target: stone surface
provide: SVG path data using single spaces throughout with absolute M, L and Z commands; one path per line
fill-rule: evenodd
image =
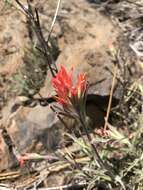
M 0 129 L 0 172 L 11 167 L 14 163 L 14 160 L 12 160 L 12 155 L 11 155 L 7 145 L 4 140 L 2 133 L 2 129 Z
M 25 20 L 24 15 L 19 12 L 18 9 L 16 12 L 15 8 L 10 7 L 5 4 L 4 4 L 2 5 L 1 6 L 0 25 L 0 52 L 1 50 L 0 59 L 0 74 L 11 74 L 15 72 L 19 66 L 23 62 L 22 59 L 24 51 L 24 49 L 26 45 L 29 40 L 28 37 L 28 33 L 26 27 L 25 23 L 24 25 Z
M 48 106 L 46 107 L 37 106 L 33 108 L 22 108 L 18 110 L 15 116 L 11 119 L 10 120 L 8 126 L 8 131 L 19 151 L 22 153 L 31 151 L 32 149 L 36 151 L 35 148 L 36 144 L 40 142 L 42 144 L 41 149 L 41 150 L 45 149 L 51 151 L 49 150 L 53 150 L 57 147 L 60 140 L 60 136 L 59 132 L 61 127 L 62 127 L 57 118 L 55 114 L 51 110 Z

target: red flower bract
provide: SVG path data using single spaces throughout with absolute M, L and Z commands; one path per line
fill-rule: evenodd
M 78 75 L 78 79 L 76 85 L 73 84 L 73 69 L 68 73 L 64 67 L 62 65 L 60 70 L 52 80 L 52 84 L 55 89 L 55 90 L 57 94 L 56 100 L 61 104 L 65 106 L 70 104 L 70 97 L 71 99 L 74 95 L 74 98 L 77 97 L 77 100 L 81 98 L 85 91 L 87 87 L 87 82 L 86 75 L 84 74 L 80 74 Z

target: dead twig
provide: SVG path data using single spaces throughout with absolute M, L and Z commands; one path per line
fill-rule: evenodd
M 108 105 L 106 116 L 105 118 L 104 131 L 108 130 L 107 129 L 109 116 L 111 108 L 112 101 L 114 88 L 115 84 L 116 77 L 117 73 L 117 65 L 115 65 L 114 68 L 114 74 L 113 72 L 114 76 L 113 74 L 112 86 L 111 87 L 109 100 Z
M 48 43 L 50 39 L 51 35 L 52 32 L 54 27 L 55 23 L 59 10 L 61 4 L 61 0 L 58 0 L 57 5 L 57 6 L 53 19 L 50 29 L 47 42 Z
M 15 189 L 22 189 L 26 188 L 27 189 L 32 187 L 36 187 L 44 180 L 50 175 L 53 173 L 57 173 L 66 169 L 71 168 L 71 163 L 70 163 L 67 161 L 59 161 L 49 165 L 48 167 L 43 169 L 39 174 L 40 175 L 37 175 L 33 177 L 29 180 L 29 179 L 30 178 L 21 184 L 16 185 Z M 82 158 L 75 159 L 76 163 L 80 164 L 91 161 L 89 157 L 84 157 Z
M 0 183 L 0 190 L 11 190 L 10 186 L 9 185 Z
M 140 7 L 143 6 L 142 3 L 138 3 L 134 1 L 136 0 L 130 1 L 132 0 L 127 0 L 125 1 L 131 4 L 133 4 Z

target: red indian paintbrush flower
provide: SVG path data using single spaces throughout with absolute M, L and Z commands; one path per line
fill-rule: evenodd
M 54 87 L 57 94 L 56 100 L 61 104 L 65 106 L 70 104 L 70 100 L 73 98 L 79 100 L 84 94 L 87 87 L 87 82 L 86 75 L 84 74 L 80 74 L 79 73 L 77 82 L 74 86 L 73 81 L 73 69 L 68 73 L 64 67 L 62 65 L 61 68 L 59 72 L 57 74 L 52 80 L 53 87 Z

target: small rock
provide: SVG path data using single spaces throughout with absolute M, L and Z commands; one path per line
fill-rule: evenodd
M 62 128 L 62 126 L 56 116 L 51 109 L 47 106 L 48 107 L 43 107 L 39 105 L 37 107 L 31 108 L 24 107 L 18 110 L 16 114 L 11 120 L 10 124 L 9 125 L 8 131 L 14 142 L 20 152 L 25 152 L 29 151 L 33 148 L 34 149 L 38 149 L 38 153 L 39 151 L 39 147 L 41 147 L 41 149 L 49 150 L 56 149 L 60 141 L 60 131 Z M 37 148 L 37 144 L 41 145 Z

